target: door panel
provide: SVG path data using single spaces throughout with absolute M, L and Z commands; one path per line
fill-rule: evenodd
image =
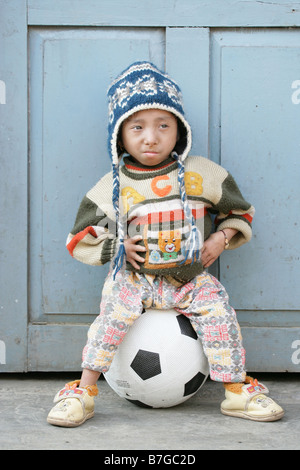
M 279 0 L 275 2 L 250 0 L 240 0 L 237 4 L 236 0 L 216 0 L 212 2 L 201 0 L 186 0 L 182 1 L 170 0 L 154 0 L 150 2 L 146 0 L 126 0 L 103 0 L 99 1 L 91 0 L 63 0 L 28 0 L 28 20 L 31 25 L 74 25 L 85 26 L 94 25 L 99 26 L 110 25 L 132 27 L 136 26 L 187 27 L 279 27 L 300 26 L 300 12 L 298 2 L 287 2 L 287 0 Z
M 275 30 L 265 30 L 215 31 L 212 35 L 211 64 L 212 73 L 211 94 L 211 156 L 234 175 L 245 197 L 252 202 L 256 209 L 253 225 L 253 238 L 251 242 L 238 250 L 223 253 L 220 262 L 220 280 L 226 286 L 232 305 L 237 309 L 239 321 L 242 327 L 249 367 L 254 370 L 271 371 L 285 370 L 299 371 L 299 362 L 294 360 L 293 348 L 299 335 L 300 319 L 298 285 L 300 266 L 298 206 L 300 201 L 300 188 L 299 184 L 300 160 L 299 107 L 293 101 L 295 79 L 300 76 L 300 39 L 299 30 Z
M 101 269 L 84 265 L 72 259 L 65 248 L 65 240 L 74 223 L 76 213 L 82 197 L 111 168 L 107 150 L 107 111 L 106 90 L 113 77 L 138 57 L 153 60 L 162 68 L 164 63 L 164 31 L 155 29 L 150 30 L 86 29 L 81 30 L 63 29 L 34 29 L 30 29 L 30 80 L 31 118 L 30 135 L 31 151 L 30 166 L 31 170 L 30 189 L 31 196 L 30 265 L 31 288 L 30 321 L 62 322 L 75 320 L 79 322 L 91 320 L 90 316 L 98 312 L 100 295 L 107 268 Z
M 107 150 L 107 110 L 106 91 L 111 81 L 120 71 L 139 58 L 153 61 L 163 69 L 165 53 L 165 31 L 160 29 L 90 28 L 79 29 L 65 28 L 31 28 L 29 37 L 30 71 L 30 98 L 31 114 L 30 137 L 30 280 L 29 365 L 29 370 L 79 370 L 81 361 L 81 352 L 86 340 L 87 327 L 98 314 L 103 282 L 108 270 L 108 265 L 102 268 L 84 265 L 71 258 L 65 247 L 65 240 L 74 223 L 77 210 L 83 196 L 111 168 Z
M 234 174 L 245 194 L 251 201 L 257 210 L 254 220 L 254 239 L 242 249 L 227 253 L 222 258 L 220 277 L 231 291 L 231 297 L 237 309 L 270 310 L 299 310 L 299 302 L 297 286 L 300 273 L 299 257 L 300 253 L 297 241 L 299 237 L 299 224 L 297 214 L 300 197 L 299 176 L 300 170 L 299 147 L 300 143 L 299 130 L 299 108 L 292 103 L 292 84 L 300 72 L 300 40 L 299 33 L 295 31 L 276 31 L 222 32 L 214 35 L 214 48 L 215 60 L 220 60 L 220 72 L 222 79 L 220 85 L 220 163 Z M 240 278 L 236 289 L 236 276 Z M 256 276 L 259 271 L 259 282 Z M 244 294 L 251 291 L 251 295 Z

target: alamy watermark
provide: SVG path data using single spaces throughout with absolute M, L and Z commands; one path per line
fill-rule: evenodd
M 291 99 L 293 104 L 300 104 L 300 80 L 294 80 L 292 83 L 291 88 L 296 90 L 292 93 Z
M 291 359 L 293 364 L 297 365 L 300 364 L 300 340 L 296 340 L 291 344 L 291 348 L 296 350 L 294 352 L 292 355 Z
M 0 104 L 6 104 L 6 85 L 4 81 L 2 80 L 0 80 Z
M 6 364 L 6 346 L 4 341 L 0 340 L 0 364 Z
M 132 238 L 137 235 L 148 238 L 149 235 L 155 238 L 154 234 L 160 232 L 173 232 L 176 239 L 186 238 L 186 234 L 190 232 L 190 224 L 185 217 L 183 209 L 178 207 L 173 210 L 158 210 L 156 207 L 156 212 L 147 213 L 147 210 L 143 204 L 138 203 L 134 205 L 134 209 L 128 218 L 129 211 L 125 214 L 121 212 L 121 218 L 123 226 L 126 232 L 125 236 Z M 111 236 L 117 236 L 118 229 L 115 221 L 111 219 L 98 207 L 96 211 L 96 216 L 100 218 L 97 227 L 102 227 L 103 232 L 106 228 Z M 197 226 L 201 233 L 204 233 L 204 222 L 205 208 L 203 203 L 194 203 L 192 208 L 190 207 L 191 212 L 193 216 Z M 143 230 L 146 225 L 148 230 Z

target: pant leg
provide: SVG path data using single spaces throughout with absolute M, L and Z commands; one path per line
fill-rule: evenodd
M 242 339 L 240 327 L 237 320 L 235 311 L 229 304 L 228 294 L 225 289 L 219 281 L 208 273 L 203 273 L 184 286 L 187 291 L 187 285 L 190 289 L 179 300 L 176 309 L 188 317 L 202 343 L 205 354 L 208 359 L 210 370 L 210 376 L 212 380 L 224 382 L 243 382 L 246 376 L 245 365 L 245 351 L 242 344 Z M 180 297 L 180 290 L 177 290 L 177 297 Z
M 121 343 L 129 328 L 141 314 L 143 310 L 143 302 L 144 292 L 143 283 L 135 281 L 134 274 L 128 271 L 117 274 L 116 280 L 113 280 L 111 273 L 107 276 L 103 289 L 99 315 L 94 321 L 90 327 L 88 333 L 88 340 L 83 352 L 82 368 L 93 370 L 100 372 L 107 372 L 119 345 Z

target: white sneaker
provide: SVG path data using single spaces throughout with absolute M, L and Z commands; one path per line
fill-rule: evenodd
M 47 418 L 47 422 L 53 425 L 68 427 L 75 427 L 81 425 L 88 419 L 92 418 L 94 415 L 94 396 L 98 394 L 97 386 L 93 386 L 85 388 L 81 388 L 77 387 L 78 380 L 76 383 L 66 384 L 64 389 L 60 390 L 56 395 L 54 399 L 55 406 L 51 410 Z
M 261 383 L 246 376 L 246 384 L 224 384 L 225 388 L 225 395 L 226 399 L 221 403 L 221 412 L 226 415 L 258 421 L 275 421 L 281 419 L 284 414 L 284 410 L 273 400 L 265 395 L 265 394 L 269 393 L 268 389 Z

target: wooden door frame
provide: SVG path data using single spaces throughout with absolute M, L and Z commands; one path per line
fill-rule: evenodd
M 28 236 L 28 140 L 27 136 L 28 128 L 27 71 L 27 0 L 15 0 L 5 1 L 1 0 L 0 7 L 0 77 L 2 88 L 0 123 L 1 135 L 0 139 L 1 157 L 0 185 L 1 215 L 0 221 L 1 245 L 1 261 L 0 342 L 1 349 L 0 366 L 0 371 L 18 372 L 27 371 L 27 344 L 28 278 L 27 274 L 28 258 L 27 248 Z

